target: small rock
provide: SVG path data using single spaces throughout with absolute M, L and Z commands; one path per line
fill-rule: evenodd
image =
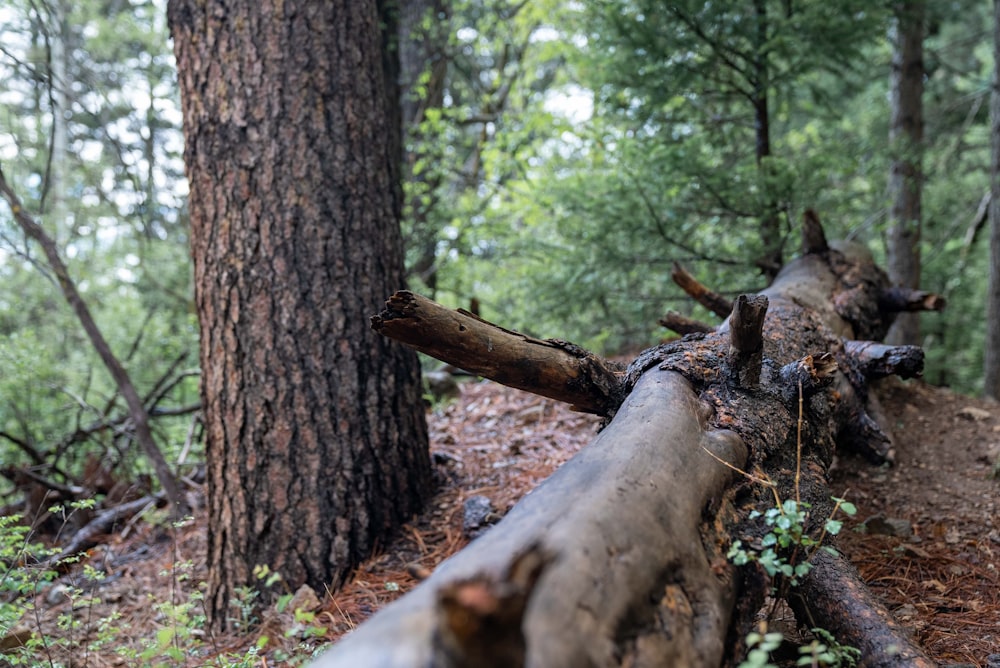
M 291 611 L 313 612 L 317 610 L 321 607 L 321 603 L 315 591 L 309 586 L 304 584 L 297 590 L 288 604 L 287 609 Z
M 886 518 L 881 515 L 874 515 L 863 523 L 867 531 L 872 534 L 902 537 L 910 537 L 913 533 L 913 528 L 911 523 L 907 520 L 892 518 Z
M 996 654 L 991 654 L 986 657 L 986 668 L 1000 668 L 1000 653 Z
M 56 606 L 68 600 L 69 596 L 69 588 L 65 585 L 61 583 L 58 583 L 49 588 L 45 596 L 46 602 L 51 606 Z
M 468 535 L 472 536 L 480 529 L 494 522 L 498 519 L 497 515 L 494 513 L 492 503 L 488 497 L 477 495 L 467 499 L 463 505 L 463 531 Z
M 910 557 L 915 557 L 929 559 L 930 557 L 929 553 L 921 548 L 920 548 L 915 545 L 904 545 L 902 549 L 903 554 Z
M 423 374 L 423 380 L 427 390 L 433 397 L 435 401 L 439 401 L 456 398 L 460 395 L 460 391 L 457 382 L 453 376 L 446 371 L 428 371 Z
M 989 411 L 975 407 L 967 406 L 958 411 L 957 415 L 962 418 L 972 421 L 982 421 L 990 418 L 992 414 Z

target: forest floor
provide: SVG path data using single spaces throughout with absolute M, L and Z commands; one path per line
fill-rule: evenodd
M 311 614 L 297 617 L 271 609 L 254 613 L 250 591 L 242 609 L 244 629 L 223 637 L 212 637 L 200 628 L 198 582 L 205 581 L 205 522 L 201 515 L 178 527 L 165 522 L 136 522 L 87 555 L 85 562 L 104 575 L 87 578 L 81 565 L 37 597 L 36 613 L 24 624 L 43 631 L 47 646 L 37 649 L 40 665 L 99 666 L 169 665 L 264 666 L 300 665 L 316 646 L 345 634 L 378 609 L 414 586 L 421 572 L 427 572 L 470 540 L 463 515 L 470 497 L 487 498 L 497 518 L 593 437 L 598 421 L 553 402 L 487 382 L 464 383 L 459 398 L 428 413 L 439 489 L 428 510 L 380 553 L 361 566 L 341 592 L 321 594 L 312 605 L 300 594 Z M 895 467 L 874 467 L 856 457 L 841 456 L 832 472 L 833 492 L 854 502 L 859 510 L 838 541 L 873 589 L 938 665 L 987 667 L 987 657 L 1000 651 L 1000 481 L 996 477 L 1000 451 L 1000 405 L 958 395 L 917 382 L 892 382 L 882 388 L 883 406 L 895 429 L 897 456 Z M 258 642 L 263 648 L 258 656 L 247 650 Z M 117 614 L 111 625 L 101 621 Z

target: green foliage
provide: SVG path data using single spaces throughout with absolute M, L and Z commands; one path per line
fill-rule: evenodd
M 76 575 L 59 577 L 58 568 L 70 563 L 56 564 L 45 561 L 57 552 L 31 540 L 32 532 L 17 516 L 0 516 L 0 637 L 6 637 L 15 630 L 31 634 L 21 646 L 4 651 L 1 660 L 5 666 L 60 665 L 55 657 L 73 655 L 85 666 L 90 653 L 117 654 L 130 665 L 140 665 L 154 668 L 193 665 L 221 668 L 249 668 L 259 666 L 271 640 L 262 635 L 243 652 L 220 652 L 206 626 L 202 584 L 181 595 L 179 583 L 191 580 L 194 564 L 177 561 L 159 576 L 172 581 L 174 594 L 167 600 L 158 600 L 149 595 L 149 605 L 156 613 L 156 628 L 135 628 L 117 610 L 99 618 L 92 610 L 100 602 L 99 593 L 106 574 L 90 562 L 76 567 Z M 326 629 L 319 624 L 315 614 L 303 610 L 279 611 L 290 613 L 293 621 L 285 633 L 287 640 L 269 655 L 289 666 L 302 665 L 319 652 Z M 45 596 L 53 587 L 67 603 L 56 624 L 57 633 L 46 633 L 38 623 L 36 596 Z M 244 588 L 232 603 L 249 638 L 256 628 L 254 605 L 258 592 L 255 588 Z M 89 507 L 89 503 L 74 503 L 67 507 L 50 509 L 68 522 L 73 514 Z M 258 574 L 265 585 L 277 581 L 278 575 L 264 568 Z
M 770 660 L 770 653 L 778 649 L 783 641 L 783 635 L 778 632 L 752 632 L 747 635 L 746 640 L 748 651 L 746 659 L 738 665 L 738 668 L 777 668 Z
M 739 540 L 734 541 L 726 556 L 738 567 L 753 562 L 758 562 L 771 577 L 784 576 L 794 587 L 811 569 L 810 557 L 819 549 L 833 552 L 833 548 L 822 544 L 826 535 L 837 535 L 844 526 L 840 520 L 834 519 L 833 515 L 825 520 L 821 534 L 815 538 L 807 534 L 810 503 L 788 499 L 778 505 L 767 509 L 763 514 L 755 510 L 750 513 L 750 519 L 762 518 L 768 530 L 762 537 L 758 545 L 746 546 Z M 834 515 L 838 510 L 849 516 L 856 514 L 856 506 L 842 499 L 835 498 Z
M 761 220 L 778 210 L 785 258 L 795 253 L 800 213 L 808 206 L 818 210 L 830 238 L 856 238 L 881 255 L 887 217 L 889 40 L 890 6 L 862 1 L 730 3 L 678 2 L 666 7 L 644 0 L 562 4 L 537 3 L 540 13 L 507 15 L 509 4 L 460 3 L 452 14 L 454 59 L 442 108 L 429 113 L 422 130 L 418 168 L 439 175 L 408 184 L 422 192 L 424 230 L 433 235 L 429 245 L 410 236 L 410 267 L 431 247 L 436 269 L 433 286 L 421 285 L 418 271 L 411 278 L 417 289 L 430 288 L 448 305 L 465 306 L 471 297 L 479 298 L 485 316 L 536 335 L 565 337 L 602 352 L 647 346 L 662 334 L 654 324 L 667 307 L 710 322 L 668 279 L 672 261 L 682 261 L 701 281 L 728 295 L 758 290 L 765 282 L 752 265 L 762 253 Z M 983 240 L 965 235 L 988 181 L 988 93 L 991 68 L 989 7 L 966 0 L 948 7 L 931 6 L 926 51 L 924 226 L 924 288 L 946 295 L 952 306 L 945 315 L 924 315 L 928 380 L 968 391 L 978 389 L 981 368 L 986 255 Z M 756 101 L 767 97 L 771 152 L 757 163 Z M 491 92 L 510 91 L 499 108 Z M 763 25 L 755 10 L 759 4 L 766 10 Z
M 862 652 L 857 648 L 840 644 L 828 631 L 820 628 L 812 628 L 811 633 L 816 637 L 810 644 L 799 648 L 800 658 L 796 661 L 796 666 L 826 666 L 832 668 L 846 668 L 857 665 Z
M 194 360 L 198 332 L 192 317 L 178 105 L 174 69 L 161 3 L 146 0 L 130 3 L 11 2 L 5 8 L 0 72 L 5 79 L 5 93 L 0 99 L 0 156 L 5 174 L 31 213 L 60 244 L 62 255 L 111 348 L 125 364 L 141 394 L 149 395 L 182 353 Z M 5 206 L 0 206 L 0 278 L 6 287 L 0 299 L 0 427 L 0 459 L 11 466 L 30 462 L 29 449 L 39 453 L 55 470 L 77 475 L 90 455 L 124 466 L 131 477 L 147 468 L 142 456 L 132 450 L 126 434 L 115 437 L 109 429 L 99 430 L 54 458 L 61 440 L 123 415 L 126 407 L 35 248 L 21 235 Z M 190 418 L 182 416 L 156 420 L 156 437 L 169 458 L 178 452 L 187 435 Z M 178 380 L 159 400 L 159 406 L 174 407 L 197 402 L 197 378 L 176 373 L 169 381 Z M 65 138 L 65 151 L 54 142 L 60 131 Z
M 840 644 L 826 629 L 814 628 L 810 630 L 814 637 L 811 642 L 798 648 L 799 658 L 795 661 L 795 666 L 804 666 L 834 668 L 849 668 L 856 665 L 861 655 L 860 649 Z M 739 664 L 737 668 L 777 668 L 777 664 L 771 662 L 770 654 L 779 648 L 784 640 L 783 634 L 779 632 L 768 632 L 764 624 L 762 630 L 748 633 L 746 640 L 748 651 L 746 659 Z

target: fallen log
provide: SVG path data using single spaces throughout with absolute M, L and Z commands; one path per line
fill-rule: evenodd
M 735 593 L 733 568 L 726 564 L 723 539 L 704 543 L 699 528 L 717 514 L 725 487 L 735 474 L 715 458 L 742 467 L 747 452 L 736 435 L 707 427 L 708 408 L 696 399 L 688 383 L 678 373 L 655 370 L 642 376 L 612 422 L 592 442 L 513 508 L 503 520 L 438 569 L 415 590 L 383 610 L 334 647 L 316 666 L 519 666 L 498 650 L 499 663 L 476 663 L 476 643 L 457 643 L 448 621 L 448 599 L 465 584 L 484 580 L 501 587 L 515 564 L 527 553 L 542 551 L 552 560 L 541 571 L 522 613 L 506 623 L 527 649 L 521 665 L 567 667 L 622 665 L 631 657 L 632 665 L 720 665 L 724 647 L 717 639 L 725 634 Z M 508 638 L 510 628 L 496 634 Z
M 891 458 L 890 438 L 868 414 L 867 379 L 894 372 L 917 373 L 919 365 L 913 350 L 886 350 L 856 341 L 884 337 L 894 314 L 880 307 L 889 282 L 863 248 L 827 243 L 817 220 L 806 220 L 805 256 L 785 267 L 765 292 L 736 299 L 731 316 L 714 332 L 692 334 L 643 352 L 628 368 L 618 389 L 592 384 L 593 400 L 571 399 L 613 419 L 593 441 L 517 505 L 496 526 L 440 566 L 422 585 L 375 615 L 323 656 L 316 666 L 600 666 L 732 666 L 742 654 L 743 642 L 766 595 L 775 590 L 791 600 L 801 623 L 834 630 L 840 643 L 862 649 L 862 666 L 933 666 L 837 556 L 809 549 L 815 567 L 808 571 L 799 544 L 784 550 L 778 558 L 796 566 L 794 577 L 767 573 L 758 560 L 736 569 L 726 555 L 735 538 L 752 550 L 762 550 L 769 530 L 750 511 L 762 513 L 793 500 L 804 513 L 804 535 L 818 537 L 835 507 L 825 476 L 837 444 L 855 447 L 877 462 Z M 487 369 L 491 363 L 450 349 L 446 361 L 461 367 Z M 846 596 L 861 624 L 844 623 L 832 602 Z M 623 397 L 620 407 L 608 398 Z

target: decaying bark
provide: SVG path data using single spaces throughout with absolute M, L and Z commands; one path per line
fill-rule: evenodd
M 609 416 L 621 401 L 620 386 L 621 371 L 612 363 L 602 359 L 571 343 L 553 339 L 541 340 L 502 328 L 461 309 L 452 311 L 420 295 L 407 291 L 398 291 L 386 303 L 386 309 L 371 319 L 372 329 L 454 366 L 512 387 L 571 404 L 575 410 Z
M 590 444 L 518 504 L 495 527 L 439 567 L 426 582 L 374 616 L 322 658 L 317 666 L 493 666 L 488 656 L 502 657 L 502 665 L 552 668 L 586 666 L 733 666 L 767 592 L 775 585 L 789 597 L 802 623 L 833 630 L 839 642 L 862 649 L 862 665 L 885 667 L 932 665 L 839 557 L 823 556 L 798 587 L 770 581 L 754 564 L 736 570 L 725 557 L 734 538 L 756 546 L 768 530 L 749 514 L 775 506 L 775 496 L 811 504 L 807 528 L 815 536 L 834 508 L 825 476 L 837 445 L 857 448 L 875 461 L 891 459 L 891 440 L 869 415 L 867 380 L 890 373 L 919 374 L 920 349 L 886 347 L 866 341 L 883 337 L 894 315 L 879 306 L 889 282 L 862 247 L 826 243 L 817 219 L 806 224 L 805 256 L 785 267 L 763 294 L 736 299 L 731 316 L 713 332 L 698 332 L 642 352 L 627 369 L 618 388 L 608 388 L 609 379 L 580 386 L 595 394 L 589 403 L 573 393 L 572 402 L 614 418 Z M 448 341 L 470 330 L 461 313 L 421 325 L 421 349 L 447 353 Z M 484 330 L 473 339 L 513 336 L 506 360 L 520 346 L 550 346 L 473 319 Z M 481 342 L 461 350 L 464 359 L 497 354 Z M 479 361 L 487 377 L 510 376 L 497 361 Z M 519 370 L 520 387 L 534 391 L 532 378 Z M 557 387 L 558 372 L 549 370 L 543 388 Z M 841 620 L 844 604 L 849 606 L 859 623 Z M 396 316 L 374 320 L 383 333 Z M 625 397 L 619 408 L 611 398 Z

